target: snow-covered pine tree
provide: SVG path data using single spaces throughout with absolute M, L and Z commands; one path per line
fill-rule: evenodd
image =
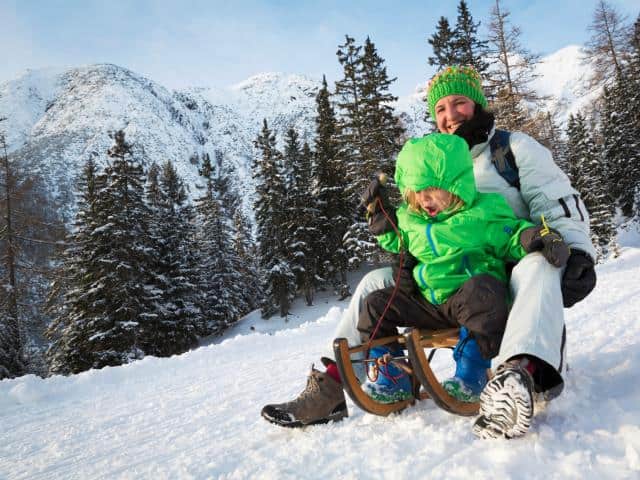
M 394 112 L 392 104 L 397 101 L 397 97 L 390 93 L 390 86 L 397 78 L 389 78 L 384 62 L 378 53 L 374 43 L 367 37 L 365 41 L 362 59 L 362 101 L 364 125 L 364 134 L 372 164 L 363 169 L 363 173 L 371 175 L 366 185 L 377 172 L 384 172 L 393 177 L 395 155 L 400 151 L 404 137 L 404 130 Z
M 530 52 L 521 45 L 520 38 L 521 32 L 519 28 L 511 25 L 509 18 L 510 12 L 502 7 L 499 0 L 496 0 L 490 15 L 489 33 L 488 40 L 489 44 L 488 59 L 491 68 L 488 69 L 486 88 L 492 109 L 496 115 L 496 126 L 509 130 L 520 130 L 536 137 L 539 127 L 528 111 L 527 105 L 543 100 L 530 86 L 530 82 L 536 78 L 535 66 L 539 61 L 539 56 Z
M 347 183 L 347 194 L 352 205 L 356 205 L 358 195 L 363 182 L 361 178 L 363 170 L 361 165 L 369 156 L 364 133 L 364 115 L 362 101 L 362 91 L 363 87 L 361 46 L 356 45 L 353 37 L 346 35 L 344 44 L 339 46 L 337 53 L 338 60 L 343 70 L 343 78 L 335 83 L 335 90 L 334 94 L 338 111 L 337 120 L 337 140 L 339 160 L 344 166 Z
M 234 272 L 232 263 L 233 249 L 233 236 L 230 231 L 228 219 L 225 218 L 219 195 L 215 187 L 215 173 L 209 155 L 205 153 L 199 172 L 205 183 L 203 195 L 196 199 L 197 223 L 197 231 L 196 240 L 198 247 L 199 260 L 197 269 L 199 285 L 199 305 L 201 312 L 201 320 L 197 325 L 197 333 L 202 336 L 220 334 L 233 323 L 236 317 L 234 298 L 232 293 Z
M 314 250 L 318 258 L 318 274 L 323 281 L 331 283 L 340 291 L 346 283 L 346 272 L 348 268 L 347 253 L 343 245 L 343 237 L 350 223 L 352 205 L 349 201 L 346 191 L 346 173 L 344 165 L 340 160 L 337 133 L 337 123 L 326 80 L 323 75 L 323 84 L 316 97 L 315 137 L 314 144 L 315 150 L 313 200 L 318 210 L 317 225 L 318 230 Z
M 75 374 L 92 368 L 94 362 L 90 337 L 95 333 L 89 328 L 95 314 L 94 303 L 89 299 L 92 287 L 99 275 L 96 262 L 91 258 L 96 247 L 92 233 L 99 224 L 100 215 L 98 211 L 97 196 L 103 185 L 98 184 L 105 179 L 98 176 L 98 171 L 93 156 L 89 156 L 76 183 L 77 201 L 77 209 L 72 230 L 66 240 L 66 247 L 61 256 L 59 274 L 53 283 L 49 296 L 50 312 L 53 318 L 45 333 L 51 342 L 46 354 L 50 372 L 58 374 Z
M 436 27 L 436 31 L 428 40 L 433 52 L 433 56 L 427 58 L 429 66 L 436 66 L 438 71 L 448 66 L 458 64 L 458 58 L 456 53 L 454 40 L 456 32 L 450 28 L 449 20 L 445 17 L 441 16 Z
M 114 144 L 107 152 L 112 161 L 96 181 L 101 188 L 97 191 L 91 232 L 92 250 L 88 259 L 93 275 L 92 281 L 84 295 L 91 317 L 86 327 L 88 359 L 92 369 L 123 364 L 144 356 L 139 337 L 144 325 L 155 317 L 154 293 L 149 290 L 153 260 L 156 255 L 149 231 L 150 213 L 144 201 L 145 176 L 140 160 L 132 155 L 132 146 L 126 142 L 124 131 L 114 133 Z
M 288 262 L 287 247 L 287 211 L 284 207 L 286 198 L 285 181 L 282 175 L 282 154 L 277 150 L 275 134 L 270 130 L 266 119 L 264 119 L 262 129 L 255 142 L 255 146 L 258 152 L 254 166 L 254 177 L 257 181 L 257 196 L 254 208 L 255 212 L 258 247 L 258 254 L 263 282 L 262 287 L 264 298 L 262 309 L 263 318 L 269 317 L 279 310 L 281 317 L 287 315 L 295 293 L 295 276 Z
M 465 65 L 473 66 L 483 77 L 489 66 L 485 59 L 488 52 L 488 40 L 479 40 L 478 33 L 478 29 L 480 22 L 474 23 L 472 15 L 465 0 L 460 0 L 457 9 L 458 14 L 452 40 L 455 60 L 450 64 Z
M 196 306 L 197 302 L 196 260 L 194 253 L 193 209 L 187 201 L 187 197 L 183 182 L 171 162 L 167 160 L 160 169 L 155 163 L 150 167 L 147 177 L 147 201 L 151 212 L 150 233 L 157 254 L 154 258 L 153 268 L 149 271 L 151 278 L 146 290 L 152 296 L 155 315 L 143 324 L 140 333 L 140 344 L 145 354 L 164 357 L 182 353 L 195 346 L 197 341 L 193 325 L 198 323 L 199 310 Z
M 294 129 L 290 127 L 285 136 L 285 143 L 283 157 L 285 168 L 291 175 L 290 185 L 287 192 L 287 199 L 288 221 L 286 225 L 289 261 L 297 283 L 297 289 L 302 292 L 308 306 L 312 305 L 316 284 L 316 277 L 318 258 L 314 248 L 314 242 L 317 236 L 317 224 L 318 212 L 313 202 L 311 192 L 312 154 L 307 142 L 301 148 L 298 135 Z
M 629 123 L 628 128 L 627 138 L 632 139 L 635 148 L 628 144 L 632 150 L 635 159 L 634 172 L 637 172 L 638 166 L 640 162 L 640 100 L 640 14 L 629 31 L 629 35 L 628 39 L 629 49 L 628 61 L 625 68 L 623 82 L 626 87 L 621 93 L 625 99 L 625 117 Z M 638 190 L 640 186 L 640 178 L 636 178 L 636 197 L 634 201 L 634 215 L 640 219 L 640 193 Z
M 640 129 L 634 121 L 634 117 L 638 113 L 631 110 L 629 100 L 633 93 L 633 88 L 638 86 L 638 82 L 627 81 L 624 76 L 615 80 L 611 87 L 604 87 L 602 112 L 600 118 L 603 143 L 603 161 L 608 166 L 610 173 L 610 190 L 624 216 L 631 217 L 638 212 L 636 203 L 640 190 Z
M 241 208 L 236 208 L 233 215 L 234 235 L 233 244 L 235 253 L 238 263 L 236 270 L 238 275 L 240 290 L 240 300 L 238 304 L 239 315 L 244 315 L 257 308 L 260 304 L 260 295 L 257 294 L 260 290 L 259 280 L 256 274 L 258 270 L 258 264 L 256 256 L 256 246 L 253 240 L 252 227 L 248 218 Z
M 362 47 L 356 46 L 353 38 L 346 35 L 346 44 L 339 46 L 338 59 L 344 69 L 344 79 L 336 83 L 336 94 L 341 111 L 338 121 L 340 156 L 345 162 L 349 196 L 353 205 L 352 210 L 355 214 L 359 196 L 380 172 L 385 172 L 391 179 L 394 163 L 394 157 L 401 145 L 403 130 L 390 105 L 397 98 L 389 93 L 390 84 L 396 79 L 388 77 L 384 61 L 378 54 L 372 41 L 367 37 L 364 48 L 364 53 L 360 54 Z M 356 267 L 363 261 L 379 252 L 365 222 L 354 214 L 352 222 L 344 238 L 344 243 L 349 255 L 350 267 Z
M 249 262 L 240 257 L 239 252 L 256 250 L 251 243 L 251 228 L 236 223 L 236 218 L 242 218 L 245 225 L 247 221 L 241 209 L 242 202 L 238 192 L 231 187 L 231 179 L 237 176 L 232 164 L 224 165 L 222 151 L 216 151 L 214 164 L 213 177 L 214 190 L 221 209 L 221 215 L 224 220 L 225 235 L 230 237 L 227 253 L 230 267 L 227 279 L 231 307 L 230 312 L 230 322 L 234 322 L 241 316 L 256 308 L 257 303 L 255 299 L 256 293 L 259 289 L 259 284 L 256 277 L 255 258 L 251 258 Z M 244 242 L 245 247 L 238 250 L 236 242 Z
M 542 128 L 538 131 L 537 140 L 550 150 L 555 162 L 565 173 L 569 174 L 569 166 L 567 160 L 567 148 L 566 141 L 557 122 L 551 112 L 540 112 L 536 115 L 538 124 Z
M 579 192 L 590 214 L 591 238 L 600 258 L 607 254 L 614 245 L 615 240 L 614 235 L 613 217 L 615 213 L 607 182 L 609 174 L 607 167 L 588 129 L 583 115 L 579 114 L 569 116 L 567 131 L 567 159 L 569 166 L 573 185 Z

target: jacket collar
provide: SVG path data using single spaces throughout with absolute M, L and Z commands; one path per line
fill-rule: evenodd
M 484 151 L 489 145 L 489 143 L 491 139 L 495 133 L 495 125 L 494 125 L 489 133 L 487 141 L 484 142 L 473 146 L 470 151 L 472 158 L 475 158 L 484 152 Z

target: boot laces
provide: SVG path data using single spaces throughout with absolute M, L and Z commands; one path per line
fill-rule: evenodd
M 318 374 L 321 373 L 314 370 L 314 365 L 312 365 L 312 372 L 308 377 L 306 386 L 299 396 L 300 400 L 319 392 L 320 391 L 320 387 L 318 379 Z

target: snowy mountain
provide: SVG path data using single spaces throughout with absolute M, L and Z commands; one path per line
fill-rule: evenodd
M 537 78 L 531 84 L 532 88 L 540 94 L 549 98 L 545 103 L 546 109 L 551 112 L 556 112 L 558 122 L 564 126 L 568 120 L 569 114 L 575 114 L 591 105 L 601 93 L 600 89 L 590 91 L 587 87 L 587 81 L 591 74 L 591 68 L 583 63 L 584 54 L 580 46 L 571 45 L 543 58 L 541 62 L 536 69 Z
M 42 175 L 53 197 L 68 208 L 72 206 L 73 182 L 83 163 L 91 155 L 96 155 L 99 161 L 106 159 L 106 151 L 113 142 L 108 134 L 123 128 L 127 138 L 148 162 L 172 160 L 194 195 L 198 181 L 197 164 L 189 158 L 207 152 L 214 158 L 221 158 L 224 165 L 236 167 L 235 188 L 244 193 L 254 191 L 251 170 L 253 155 L 253 142 L 265 117 L 281 136 L 290 125 L 297 129 L 303 139 L 309 139 L 313 130 L 313 114 L 318 83 L 300 76 L 273 74 L 259 75 L 227 90 L 195 89 L 179 92 L 170 92 L 162 86 L 121 67 L 104 63 L 61 72 L 51 71 L 29 71 L 19 78 L 0 85 L 0 116 L 7 119 L 2 125 L 5 130 L 9 152 L 24 159 L 26 167 Z
M 237 324 L 220 342 L 168 359 L 149 357 L 128 365 L 88 371 L 75 376 L 41 379 L 32 375 L 0 382 L 0 478 L 39 480 L 103 478 L 116 479 L 378 479 L 382 478 L 417 479 L 636 479 L 640 478 L 640 293 L 640 237 L 628 232 L 619 258 L 597 266 L 598 286 L 586 300 L 565 311 L 568 332 L 566 386 L 562 396 L 547 404 L 536 404 L 537 415 L 527 436 L 516 440 L 477 440 L 471 433 L 472 418 L 452 416 L 425 400 L 402 413 L 383 418 L 361 412 L 348 400 L 350 417 L 339 423 L 293 430 L 270 425 L 259 416 L 264 403 L 290 400 L 302 390 L 309 366 L 323 354 L 346 303 L 320 297 L 313 308 L 304 307 L 300 301 L 286 323 L 279 319 L 261 320 L 257 311 Z M 450 352 L 442 350 L 434 357 L 435 372 L 442 377 L 454 371 Z
M 254 153 L 253 143 L 265 117 L 281 142 L 288 127 L 297 129 L 303 141 L 311 141 L 314 133 L 315 96 L 320 86 L 320 79 L 274 73 L 260 74 L 227 89 L 195 88 L 182 91 L 172 91 L 129 70 L 110 64 L 98 64 L 62 71 L 52 69 L 28 71 L 18 78 L 0 85 L 0 118 L 6 118 L 3 124 L 10 154 L 24 158 L 26 168 L 42 175 L 52 197 L 60 202 L 68 220 L 73 209 L 73 182 L 85 160 L 92 154 L 104 162 L 107 148 L 113 143 L 108 134 L 123 128 L 129 142 L 134 143 L 147 162 L 172 160 L 189 187 L 192 195 L 197 195 L 198 177 L 196 162 L 189 159 L 205 152 L 235 169 L 234 187 L 246 201 L 244 207 L 248 211 L 255 188 L 251 170 Z M 560 119 L 565 120 L 568 112 L 583 106 L 589 99 L 579 91 L 588 70 L 579 63 L 579 47 L 568 47 L 546 58 L 539 68 L 540 76 L 535 85 L 542 94 L 556 95 L 559 100 L 550 100 L 550 107 L 560 106 Z M 414 94 L 398 99 L 397 108 L 410 136 L 420 136 L 431 128 L 424 121 L 424 89 L 419 89 Z

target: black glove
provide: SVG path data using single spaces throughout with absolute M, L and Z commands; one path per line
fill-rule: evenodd
M 383 185 L 384 179 L 374 178 L 361 196 L 361 205 L 366 206 L 367 211 L 366 216 L 370 231 L 373 235 L 378 236 L 388 232 L 394 231 L 393 225 L 397 225 L 397 219 L 395 210 L 390 204 L 386 192 L 385 186 Z
M 563 240 L 560 234 L 556 231 L 547 227 L 539 226 L 526 229 L 521 233 L 520 240 L 522 247 L 528 252 L 540 251 L 547 261 L 552 265 L 556 267 L 562 267 L 566 264 L 570 254 L 570 250 L 567 244 Z
M 402 265 L 400 269 L 400 256 L 399 254 L 392 268 L 394 282 L 398 282 L 398 289 L 406 295 L 411 297 L 419 292 L 412 273 L 414 268 L 419 262 L 412 254 L 407 251 L 402 252 Z
M 596 284 L 596 275 L 594 267 L 594 262 L 588 254 L 578 249 L 572 249 L 561 283 L 562 292 L 564 307 L 569 308 L 586 297 L 594 288 Z

